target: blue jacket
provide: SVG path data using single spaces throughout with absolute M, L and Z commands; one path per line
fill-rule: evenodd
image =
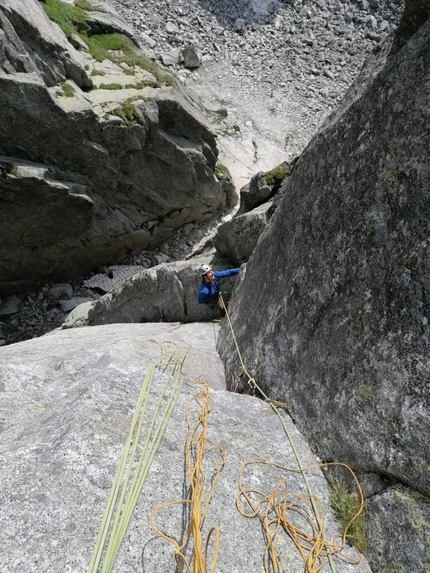
M 220 292 L 219 283 L 220 278 L 233 276 L 238 274 L 240 269 L 236 268 L 223 271 L 214 271 L 214 278 L 211 284 L 207 284 L 203 279 L 199 288 L 198 300 L 198 304 L 210 304 L 216 302 L 219 297 Z

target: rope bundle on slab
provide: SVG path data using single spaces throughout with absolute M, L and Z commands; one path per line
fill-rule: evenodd
M 203 543 L 202 529 L 219 475 L 226 461 L 226 453 L 222 447 L 207 437 L 207 426 L 208 418 L 213 402 L 213 396 L 209 391 L 209 386 L 207 382 L 196 382 L 203 388 L 193 396 L 188 405 L 186 413 L 186 418 L 188 429 L 186 443 L 186 470 L 190 484 L 190 498 L 163 504 L 153 510 L 150 515 L 151 526 L 155 533 L 172 543 L 175 549 L 174 555 L 177 567 L 180 573 L 204 573 L 208 571 L 209 561 L 208 548 L 213 535 L 215 539 L 214 555 L 210 573 L 215 571 L 219 550 L 220 533 L 219 528 L 215 526 L 210 529 Z M 190 506 L 190 520 L 182 544 L 158 529 L 155 525 L 154 520 L 156 514 L 164 509 L 181 504 L 186 504 Z M 212 479 L 209 491 L 205 497 L 205 488 L 206 480 L 203 470 L 203 463 L 207 442 L 215 447 L 221 454 L 221 459 L 216 463 L 215 473 Z M 192 563 L 189 562 L 184 553 L 189 542 L 193 544 Z M 196 421 L 192 421 L 191 409 L 195 400 L 199 405 L 199 410 Z

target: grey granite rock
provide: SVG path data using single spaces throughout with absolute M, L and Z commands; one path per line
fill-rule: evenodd
M 240 265 L 248 260 L 266 226 L 268 218 L 268 212 L 271 207 L 270 201 L 240 216 L 235 217 L 219 226 L 217 232 L 215 239 L 215 247 L 219 255 L 231 260 L 235 265 Z
M 257 172 L 251 179 L 251 181 L 240 190 L 240 206 L 237 215 L 240 215 L 249 211 L 268 200 L 272 192 L 272 187 L 267 184 L 264 172 Z
M 92 34 L 100 34 L 113 33 L 122 34 L 130 38 L 134 38 L 134 30 L 124 19 L 114 12 L 108 13 L 100 11 L 86 11 L 86 23 L 89 27 Z
M 67 312 L 67 313 L 71 311 L 78 306 L 89 302 L 92 302 L 94 299 L 90 297 L 74 297 L 69 300 L 64 300 L 60 301 L 60 306 L 63 312 Z
M 137 273 L 111 292 L 98 299 L 88 311 L 88 325 L 110 324 L 124 322 L 138 322 L 179 321 L 186 323 L 191 322 L 218 319 L 217 312 L 204 305 L 197 305 L 198 290 L 201 280 L 197 269 L 204 263 L 212 263 L 206 255 L 187 261 L 160 264 L 148 270 Z M 221 292 L 227 302 L 230 298 L 234 283 L 234 278 L 221 280 Z M 225 264 L 215 268 L 221 269 L 226 268 Z
M 24 2 L 15 2 L 11 0 L 0 0 L 0 10 L 9 23 L 5 26 L 12 26 L 24 46 L 26 51 L 39 71 L 48 86 L 52 86 L 68 78 L 72 79 L 77 85 L 83 88 L 90 88 L 92 83 L 85 68 L 84 61 L 80 53 L 71 46 L 62 30 L 55 24 L 51 22 L 39 2 L 31 0 Z
M 215 134 L 198 102 L 179 84 L 153 63 L 151 73 L 139 66 L 134 70 L 106 60 L 100 63 L 74 49 L 57 26 L 48 19 L 39 2 L 31 0 L 24 6 L 4 0 L 0 5 L 9 51 L 25 48 L 35 63 L 35 68 L 25 68 L 16 54 L 4 59 L 16 66 L 16 73 L 0 72 L 0 115 L 3 127 L 0 135 L 1 169 L 0 190 L 2 202 L 0 232 L 1 292 L 10 294 L 18 287 L 27 288 L 29 283 L 68 280 L 89 272 L 101 265 L 122 262 L 131 255 L 166 239 L 178 227 L 209 216 L 226 205 L 226 195 L 213 172 L 217 157 Z M 89 93 L 80 89 L 93 86 L 77 79 L 78 69 L 87 77 L 86 67 L 95 71 L 94 89 Z M 97 12 L 99 20 L 122 23 L 111 12 Z M 15 25 L 16 37 L 23 36 L 21 48 L 9 30 Z M 45 62 L 50 75 L 39 66 L 40 61 Z M 38 47 L 37 59 L 28 46 Z M 64 87 L 58 84 L 70 77 Z M 114 85 L 122 89 L 106 89 Z
M 232 299 L 239 305 L 232 324 L 246 364 L 271 396 L 292 402 L 298 423 L 323 458 L 342 460 L 359 470 L 377 472 L 429 496 L 430 491 L 429 450 L 430 413 L 429 372 L 429 259 L 428 254 L 430 123 L 427 86 L 430 76 L 430 20 L 400 49 L 393 52 L 393 42 L 387 42 L 364 68 L 356 84 L 301 156 L 284 188 L 284 197 L 246 267 Z M 239 368 L 233 342 L 225 324 L 220 341 L 220 354 L 226 361 L 229 377 Z
M 195 46 L 190 45 L 185 47 L 181 52 L 183 59 L 184 67 L 194 69 L 200 67 L 201 63 L 201 55 Z
M 96 289 L 105 293 L 109 292 L 124 282 L 128 278 L 139 272 L 144 270 L 145 268 L 141 266 L 114 265 L 106 269 L 107 273 L 99 273 L 83 281 L 84 286 L 92 289 Z
M 429 564 L 430 507 L 427 499 L 404 487 L 390 487 L 383 494 L 374 496 L 368 501 L 368 511 L 367 528 L 372 571 L 376 573 L 384 573 L 391 570 L 400 572 L 425 571 Z
M 2 486 L 0 490 L 0 569 L 6 573 L 74 572 L 87 570 L 113 479 L 128 432 L 143 377 L 149 366 L 159 359 L 162 344 L 167 353 L 180 344 L 190 346 L 182 373 L 190 383 L 201 377 L 208 380 L 214 400 L 208 419 L 207 438 L 225 447 L 227 460 L 216 486 L 203 527 L 204 539 L 210 527 L 218 525 L 221 535 L 217 571 L 224 573 L 263 572 L 264 539 L 259 520 L 242 517 L 236 508 L 237 482 L 241 466 L 246 459 L 256 454 L 289 467 L 298 466 L 278 419 L 269 406 L 255 397 L 226 393 L 223 366 L 214 348 L 218 324 L 148 324 L 102 326 L 65 331 L 0 349 L 0 475 Z M 137 570 L 175 572 L 172 546 L 154 534 L 149 525 L 149 512 L 162 503 L 183 499 L 188 487 L 184 470 L 184 451 L 186 434 L 185 409 L 196 389 L 185 384 L 150 469 L 115 565 L 115 570 L 121 573 Z M 287 473 L 268 466 L 251 466 L 245 474 L 245 485 L 254 485 L 270 493 L 279 479 L 287 478 L 290 492 L 305 493 L 302 476 L 296 473 Z M 313 493 L 321 499 L 326 513 L 326 535 L 330 540 L 339 529 L 328 504 L 329 490 L 322 472 L 314 470 L 307 474 Z M 157 526 L 181 540 L 189 514 L 180 505 L 177 511 L 165 510 L 155 517 Z M 278 532 L 277 543 L 285 562 L 296 571 L 304 568 L 301 558 L 288 536 Z M 315 458 L 291 421 L 286 419 L 286 423 L 304 465 L 316 463 Z M 154 408 L 167 372 L 156 372 L 149 398 L 149 413 Z M 203 469 L 208 481 L 220 456 L 208 442 Z M 371 573 L 365 560 L 357 567 L 336 559 L 336 571 L 343 573 Z M 326 561 L 321 573 L 328 573 L 331 569 Z M 149 419 L 146 415 L 143 432 L 148 428 Z

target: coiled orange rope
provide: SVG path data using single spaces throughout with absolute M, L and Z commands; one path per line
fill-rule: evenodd
M 210 529 L 203 550 L 202 528 L 219 475 L 226 461 L 226 454 L 224 449 L 218 444 L 207 438 L 207 422 L 213 401 L 213 396 L 209 391 L 209 384 L 205 381 L 199 381 L 195 383 L 204 386 L 189 402 L 186 412 L 186 418 L 188 429 L 186 444 L 186 470 L 189 478 L 191 494 L 189 499 L 180 500 L 163 504 L 154 509 L 150 515 L 150 523 L 154 532 L 174 545 L 175 549 L 174 555 L 177 566 L 180 573 L 206 573 L 208 565 L 208 549 L 211 538 L 215 536 L 214 558 L 210 572 L 214 573 L 218 556 L 220 535 L 219 529 L 215 526 Z M 183 540 L 182 545 L 158 529 L 153 522 L 156 514 L 165 508 L 180 504 L 190 504 L 190 522 Z M 209 491 L 204 502 L 205 478 L 202 466 L 207 442 L 211 444 L 221 453 L 221 461 L 216 462 L 216 471 Z M 191 540 L 193 540 L 193 565 L 192 569 L 183 552 Z M 191 409 L 196 400 L 200 407 L 196 422 L 192 423 L 191 418 Z
M 360 514 L 364 506 L 364 501 L 362 491 L 358 481 L 350 468 L 343 463 L 335 463 L 319 464 L 305 468 L 297 469 L 288 468 L 274 462 L 256 456 L 247 460 L 242 466 L 238 480 L 239 492 L 236 501 L 236 505 L 239 512 L 246 517 L 258 517 L 261 521 L 267 542 L 264 555 L 264 568 L 267 573 L 271 570 L 275 573 L 283 573 L 283 563 L 281 555 L 275 544 L 275 538 L 282 528 L 289 535 L 299 552 L 305 564 L 305 573 L 319 573 L 324 563 L 324 558 L 336 554 L 340 555 L 345 561 L 356 564 L 360 562 L 360 554 L 355 560 L 342 553 L 345 546 L 348 529 Z M 322 503 L 316 496 L 291 493 L 288 489 L 288 483 L 286 479 L 279 480 L 273 491 L 268 493 L 259 490 L 252 487 L 244 487 L 243 482 L 245 468 L 251 464 L 267 464 L 286 472 L 302 473 L 314 469 L 334 465 L 342 466 L 349 470 L 356 483 L 360 498 L 360 507 L 356 514 L 347 525 L 344 532 L 335 536 L 332 542 L 326 539 L 324 529 L 324 512 Z M 294 524 L 294 517 L 298 515 L 305 520 L 301 528 Z M 246 500 L 250 510 L 243 509 L 242 498 Z M 315 503 L 319 509 L 315 513 Z
M 347 465 L 335 462 L 313 466 L 307 468 L 303 467 L 292 437 L 278 408 L 279 403 L 270 399 L 247 370 L 240 351 L 231 321 L 229 313 L 226 315 L 241 366 L 241 372 L 247 376 L 250 387 L 257 390 L 278 416 L 297 461 L 298 469 L 291 469 L 258 457 L 252 458 L 243 464 L 239 479 L 239 492 L 236 504 L 239 511 L 246 517 L 258 516 L 262 522 L 268 542 L 265 550 L 264 563 L 265 571 L 269 573 L 269 556 L 275 573 L 282 573 L 283 569 L 282 558 L 274 543 L 275 533 L 282 527 L 292 539 L 304 560 L 306 568 L 306 573 L 316 573 L 322 568 L 324 557 L 327 556 L 332 572 L 335 573 L 335 567 L 332 557 L 335 553 L 340 554 L 346 545 L 346 538 L 349 527 L 360 515 L 364 507 L 364 500 L 361 488 L 355 474 Z M 360 505 L 356 515 L 350 521 L 344 531 L 343 535 L 337 535 L 331 544 L 325 537 L 323 523 L 323 508 L 319 499 L 313 495 L 306 474 L 307 470 L 331 465 L 344 466 L 351 473 L 356 484 L 360 495 Z M 308 496 L 294 495 L 295 503 L 288 502 L 288 490 L 286 480 L 281 480 L 277 485 L 274 492 L 268 495 L 252 488 L 243 488 L 242 483 L 243 469 L 253 461 L 270 464 L 282 469 L 302 474 L 308 492 Z M 307 520 L 313 532 L 312 537 L 297 528 L 287 519 L 287 509 L 292 509 L 296 512 L 301 513 Z M 239 503 L 243 495 L 253 510 L 249 515 L 241 510 Z M 357 560 L 352 560 L 342 554 L 343 559 L 358 564 L 362 558 L 357 550 L 358 555 Z M 252 491 L 259 501 L 253 503 L 250 495 Z M 266 507 L 265 513 L 261 513 L 262 506 Z M 342 539 L 341 543 L 335 543 L 338 538 Z M 300 500 L 302 507 L 296 504 Z M 280 494 L 284 488 L 285 494 Z M 271 515 L 277 516 L 272 519 Z

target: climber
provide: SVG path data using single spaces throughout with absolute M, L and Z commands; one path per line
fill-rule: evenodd
M 223 271 L 213 271 L 209 265 L 203 264 L 199 269 L 199 275 L 203 278 L 199 288 L 198 300 L 198 304 L 207 304 L 210 308 L 217 309 L 220 316 L 224 316 L 225 312 L 222 300 L 220 296 L 220 291 L 219 280 L 220 278 L 233 276 L 238 274 L 240 269 L 239 268 L 235 268 Z

